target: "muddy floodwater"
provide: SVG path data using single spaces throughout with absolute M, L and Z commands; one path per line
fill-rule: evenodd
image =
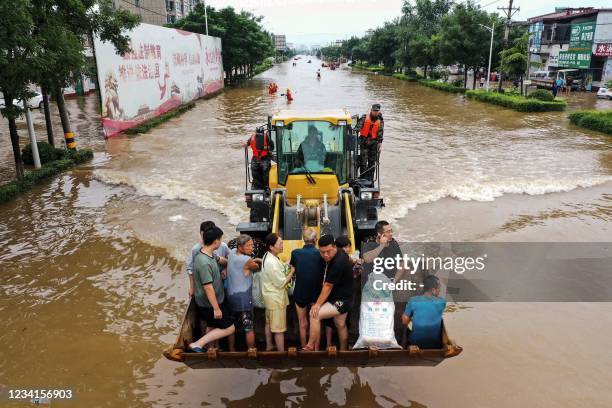
M 612 330 L 612 303 L 469 303 L 454 305 L 445 316 L 448 331 L 465 352 L 434 367 L 349 368 L 284 370 L 192 370 L 164 359 L 160 351 L 173 341 L 188 298 L 184 259 L 197 238 L 199 222 L 209 218 L 219 223 L 229 240 L 235 233 L 235 225 L 249 215 L 244 204 L 244 153 L 239 143 L 272 112 L 288 106 L 283 97 L 267 95 L 266 86 L 271 80 L 294 93 L 293 109 L 348 108 L 352 114 L 365 113 L 372 103 L 380 103 L 386 124 L 382 156 L 381 189 L 387 205 L 380 216 L 391 221 L 398 239 L 414 241 L 524 241 L 609 242 L 612 238 L 612 137 L 570 126 L 566 112 L 522 114 L 387 77 L 356 72 L 322 69 L 322 79 L 316 80 L 317 59 L 310 65 L 303 60 L 274 67 L 242 87 L 226 91 L 146 134 L 103 141 L 97 119 L 97 95 L 68 102 L 80 145 L 95 148 L 95 161 L 64 174 L 0 208 L 0 387 L 73 389 L 73 401 L 53 401 L 52 406 L 97 407 L 304 406 L 519 407 L 612 407 L 612 353 L 606 352 Z M 612 108 L 612 101 L 599 101 L 592 95 L 569 95 L 569 108 Z M 4 181 L 12 175 L 6 122 L 2 124 L 0 176 Z M 0 406 L 30 406 L 1 400 Z M 39 139 L 45 139 L 43 127 L 38 127 Z M 60 125 L 56 122 L 56 137 L 60 138 Z

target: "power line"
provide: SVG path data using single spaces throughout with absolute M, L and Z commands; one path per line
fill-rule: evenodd
M 521 9 L 513 7 L 513 0 L 509 0 L 508 8 L 507 9 L 503 7 L 498 7 L 498 9 L 502 10 L 506 16 L 503 50 L 507 50 L 509 39 L 509 34 L 511 26 L 512 21 L 511 20 L 513 16 L 516 12 Z M 502 86 L 504 77 L 504 73 L 502 69 L 500 79 L 498 85 L 498 92 L 502 92 Z
M 500 1 L 502 0 L 495 0 L 491 2 L 484 5 L 480 6 L 481 8 L 485 8 L 499 2 Z

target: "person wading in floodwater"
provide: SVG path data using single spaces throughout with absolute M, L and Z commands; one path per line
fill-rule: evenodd
M 288 103 L 292 102 L 293 101 L 293 97 L 290 89 L 288 88 L 287 87 L 286 93 L 280 95 L 286 97 Z
M 361 154 L 359 159 L 360 165 L 360 172 L 363 178 L 374 181 L 374 172 L 381 149 L 383 138 L 384 120 L 380 112 L 381 104 L 373 104 L 369 115 L 363 115 L 357 122 L 356 128 L 360 135 L 359 140 Z

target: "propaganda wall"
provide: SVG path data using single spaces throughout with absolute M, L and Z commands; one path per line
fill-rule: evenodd
M 106 137 L 111 137 L 144 121 L 160 115 L 183 104 L 215 92 L 224 88 L 220 38 L 146 24 L 141 24 L 129 33 L 132 50 L 123 56 L 117 54 L 112 44 L 102 42 L 99 38 L 95 39 L 95 51 L 102 104 L 102 123 Z

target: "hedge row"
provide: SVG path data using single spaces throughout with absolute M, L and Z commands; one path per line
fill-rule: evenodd
M 480 90 L 468 90 L 466 93 L 467 97 L 483 102 L 489 103 L 523 112 L 563 111 L 566 108 L 567 104 L 564 100 L 558 98 L 552 101 L 544 101 L 533 98 L 528 98 L 518 95 L 506 95 L 495 92 Z
M 183 113 L 188 110 L 192 109 L 196 104 L 193 102 L 189 102 L 163 114 L 141 123 L 134 127 L 125 130 L 124 133 L 127 134 L 135 134 L 146 133 L 153 128 L 166 121 Z
M 372 72 L 379 72 L 384 71 L 384 67 L 378 66 L 372 66 L 365 64 L 356 63 L 351 66 L 354 68 L 365 70 Z
M 0 186 L 0 203 L 7 202 L 15 198 L 20 194 L 30 189 L 35 185 L 40 183 L 59 173 L 84 162 L 91 160 L 93 157 L 93 152 L 90 148 L 77 151 L 70 151 L 65 154 L 65 158 L 45 164 L 39 169 L 35 169 L 26 173 L 22 180 L 16 180 Z
M 273 67 L 273 62 L 269 60 L 265 60 L 260 64 L 256 65 L 253 70 L 253 74 L 254 76 L 259 74 Z
M 37 146 L 40 160 L 41 164 L 63 159 L 69 154 L 68 150 L 56 148 L 47 142 L 43 141 L 37 141 Z M 25 164 L 30 165 L 34 164 L 32 148 L 31 143 L 28 143 L 22 150 L 22 159 Z
M 420 79 L 419 78 L 418 83 L 425 86 L 444 91 L 454 93 L 465 93 L 467 89 L 460 87 L 447 83 L 440 82 L 432 80 Z
M 393 76 L 393 77 L 404 81 L 413 82 L 417 82 L 418 80 L 419 79 L 415 76 L 411 76 L 401 73 L 395 73 L 391 75 Z
M 601 132 L 612 135 L 612 110 L 597 111 L 593 110 L 583 110 L 574 112 L 569 115 L 569 119 L 571 123 L 584 128 Z

